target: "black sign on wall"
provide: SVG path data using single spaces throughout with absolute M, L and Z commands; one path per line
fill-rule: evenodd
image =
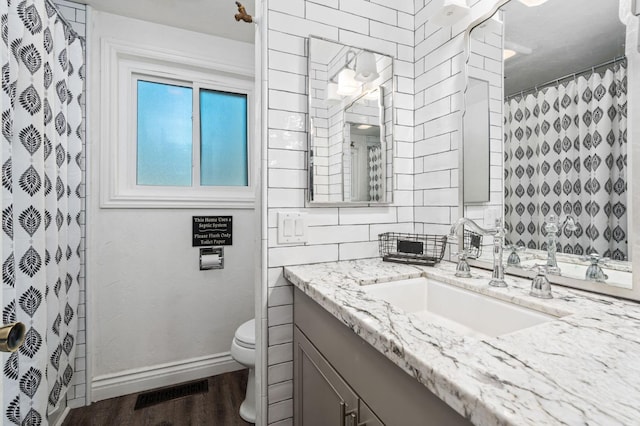
M 219 246 L 232 245 L 232 216 L 193 216 L 193 236 L 192 247 L 211 246 Z

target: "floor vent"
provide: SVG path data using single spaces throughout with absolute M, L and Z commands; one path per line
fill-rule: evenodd
M 192 382 L 158 390 L 152 391 L 138 395 L 134 409 L 137 410 L 168 401 L 174 399 L 196 394 L 208 392 L 208 380 L 200 380 L 202 381 Z

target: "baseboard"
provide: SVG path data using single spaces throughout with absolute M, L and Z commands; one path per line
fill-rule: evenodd
M 208 356 L 195 358 L 169 363 L 123 371 L 118 373 L 98 376 L 93 379 L 91 386 L 93 402 L 171 385 L 238 370 L 245 367 L 233 360 L 229 352 L 225 352 Z

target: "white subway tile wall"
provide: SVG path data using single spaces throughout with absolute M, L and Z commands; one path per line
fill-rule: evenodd
M 72 383 L 67 394 L 67 403 L 70 408 L 76 408 L 86 405 L 86 384 L 87 380 L 86 363 L 86 323 L 85 262 L 85 241 L 86 213 L 84 200 L 86 196 L 84 183 L 81 188 L 83 197 L 81 216 L 82 235 L 81 240 L 81 269 L 79 281 L 80 289 L 80 299 L 78 310 L 78 335 L 76 343 L 76 349 L 75 370 Z M 86 37 L 85 25 L 86 21 L 86 5 L 63 0 L 54 0 L 55 5 L 61 14 L 81 37 Z M 82 181 L 86 182 L 85 156 L 86 152 L 83 148 L 81 163 L 83 177 Z M 86 109 L 84 103 L 87 97 L 83 93 L 83 118 L 86 118 Z M 83 128 L 83 145 L 86 145 L 86 132 Z
M 414 67 L 413 54 L 414 34 L 413 1 L 318 0 L 296 1 L 272 0 L 267 3 L 268 45 L 268 163 L 269 167 L 267 187 L 269 291 L 268 296 L 268 425 L 291 425 L 293 412 L 292 319 L 292 288 L 282 276 L 282 266 L 372 257 L 378 256 L 377 233 L 389 231 L 413 232 L 413 151 Z M 394 138 L 399 142 L 394 167 L 394 201 L 392 205 L 375 207 L 337 207 L 307 208 L 305 204 L 306 174 L 307 72 L 306 39 L 310 34 L 391 55 L 394 59 L 394 72 L 397 91 L 394 101 Z M 308 212 L 308 242 L 303 245 L 279 245 L 277 239 L 277 212 L 290 210 Z M 331 147 L 329 142 L 326 154 L 330 166 Z M 327 71 L 312 68 L 313 75 Z M 328 180 L 326 192 L 332 191 Z
M 414 214 L 416 232 L 431 234 L 446 234 L 452 222 L 456 220 L 459 194 L 458 169 L 459 158 L 458 143 L 461 132 L 461 101 L 465 85 L 463 72 L 464 66 L 464 35 L 461 33 L 452 35 L 452 28 L 441 28 L 429 22 L 429 18 L 438 6 L 434 1 L 415 0 L 414 64 L 415 80 L 414 104 L 415 102 L 414 154 L 413 161 L 415 169 L 414 182 L 415 187 L 414 202 L 415 207 Z

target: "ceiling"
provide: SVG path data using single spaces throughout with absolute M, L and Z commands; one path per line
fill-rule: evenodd
M 97 10 L 171 26 L 221 37 L 250 43 L 254 43 L 254 29 L 255 25 L 242 22 L 235 22 L 234 15 L 238 12 L 234 0 L 73 0 L 81 3 L 88 4 Z M 255 15 L 255 0 L 240 0 L 249 15 Z
M 625 28 L 618 18 L 618 0 L 550 0 L 538 7 L 528 7 L 515 0 L 505 4 L 506 41 L 532 49 L 530 54 L 520 54 L 505 61 L 505 94 L 512 94 L 597 65 L 624 54 Z M 250 43 L 254 42 L 255 25 L 235 21 L 236 6 L 234 0 L 75 0 L 87 4 L 98 10 L 189 30 Z M 244 0 L 247 13 L 255 15 L 255 0 Z
M 624 55 L 625 27 L 618 18 L 619 1 L 615 0 L 550 0 L 538 7 L 528 7 L 517 1 L 513 0 L 503 7 L 506 30 L 505 43 L 509 42 L 532 49 L 530 54 L 519 54 L 505 61 L 505 96 L 534 87 L 571 74 L 585 70 Z

